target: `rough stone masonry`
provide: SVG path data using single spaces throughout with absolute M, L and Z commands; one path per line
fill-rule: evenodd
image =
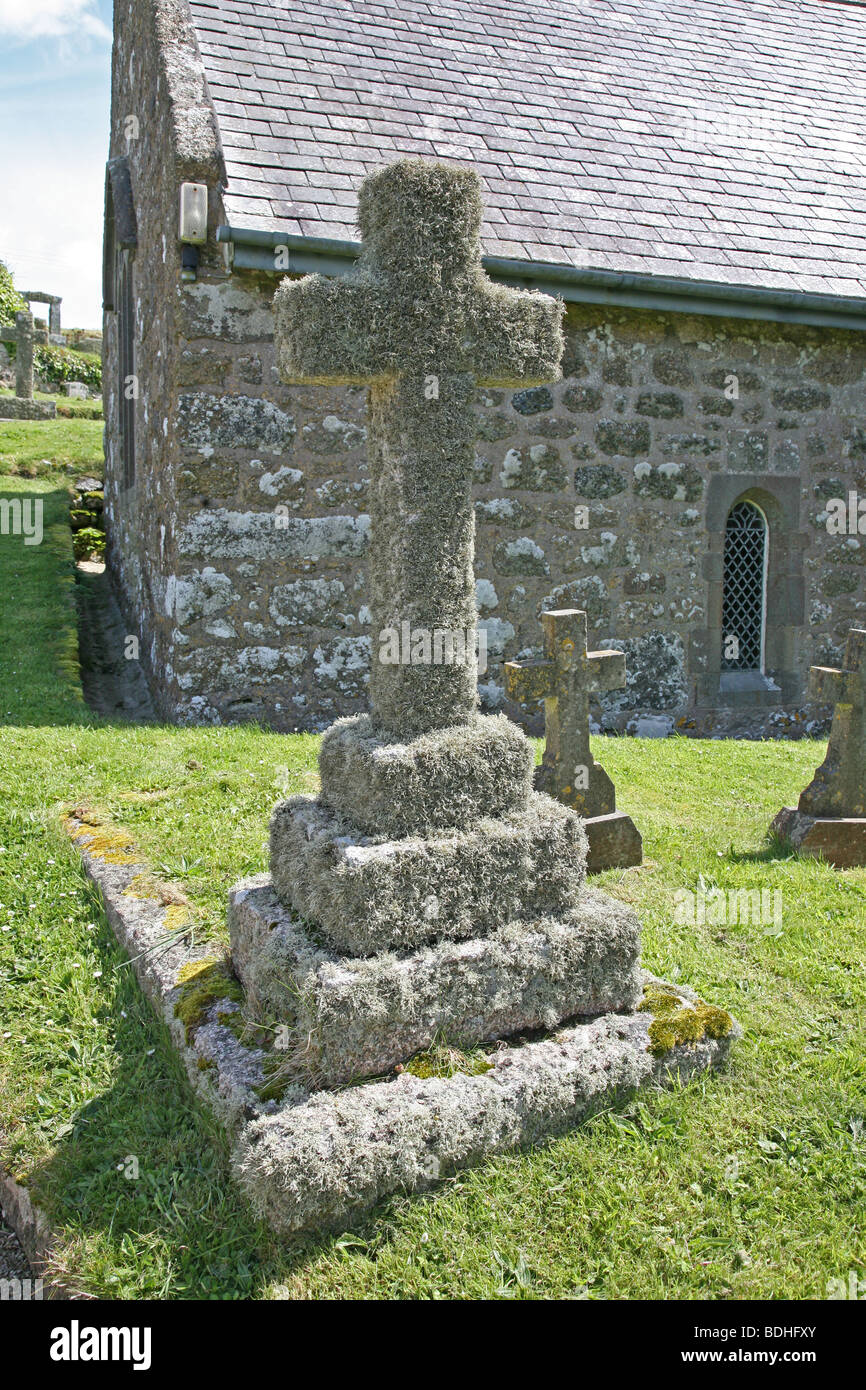
M 577 812 L 531 789 L 532 753 L 528 739 L 504 718 L 478 714 L 474 647 L 452 643 L 448 660 L 434 660 L 435 645 L 414 642 L 406 664 L 373 659 L 370 714 L 340 720 L 322 739 L 320 797 L 295 796 L 276 808 L 271 825 L 271 875 L 237 885 L 229 899 L 233 960 L 255 1017 L 286 1034 L 284 1075 L 295 1084 L 319 1090 L 312 1105 L 301 1104 L 248 1125 L 235 1158 L 243 1185 L 258 1208 L 287 1230 L 310 1220 L 297 1209 L 327 1191 L 328 1219 L 357 1203 L 357 1174 L 372 1163 L 371 1195 L 408 1181 L 401 1147 L 403 1090 L 362 1088 L 357 1107 L 340 1119 L 338 1086 L 391 1071 L 443 1035 L 453 1047 L 468 1048 L 534 1029 L 552 1030 L 568 1018 L 618 1014 L 634 1017 L 640 999 L 639 924 L 633 910 L 585 886 L 587 839 Z M 543 295 L 492 286 L 480 268 L 480 182 L 471 170 L 403 159 L 364 181 L 359 200 L 363 252 L 355 279 L 336 283 L 315 277 L 281 286 L 276 307 L 278 354 L 285 378 L 367 384 L 372 503 L 371 602 L 374 634 L 408 623 L 413 633 L 453 635 L 474 628 L 471 402 L 477 382 L 540 383 L 559 374 L 561 305 Z M 472 1162 L 522 1122 L 485 1132 L 484 1111 L 503 1102 L 492 1081 L 471 1102 L 477 1120 L 451 1134 L 448 1163 Z M 333 1169 L 329 1129 L 343 1128 L 352 1160 Z M 416 1182 L 432 1175 L 412 1157 Z M 550 1131 L 554 1116 L 532 1122 Z

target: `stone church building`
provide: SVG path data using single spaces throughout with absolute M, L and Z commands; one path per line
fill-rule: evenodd
M 480 685 L 486 708 L 505 707 L 501 661 L 539 652 L 543 607 L 585 607 L 592 643 L 626 650 L 629 682 L 595 711 L 605 729 L 789 734 L 813 725 L 804 692 L 809 664 L 836 664 L 847 630 L 866 614 L 866 432 L 866 6 L 837 0 L 464 0 L 116 0 L 104 257 L 107 508 L 110 569 L 163 716 L 183 722 L 261 720 L 279 729 L 315 728 L 363 707 L 372 636 L 365 600 L 366 489 L 364 389 L 284 385 L 275 373 L 271 300 L 282 275 L 349 273 L 357 255 L 356 192 L 363 175 L 404 154 L 472 163 L 485 184 L 484 262 L 491 278 L 560 295 L 567 305 L 567 345 L 561 384 L 518 391 L 478 392 L 476 577 L 489 663 Z M 205 240 L 197 244 L 179 218 L 181 188 L 207 202 Z

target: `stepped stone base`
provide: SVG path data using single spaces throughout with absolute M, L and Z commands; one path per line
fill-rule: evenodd
M 311 1228 L 345 1227 L 393 1192 L 418 1190 L 490 1156 L 526 1146 L 567 1131 L 598 1109 L 622 1099 L 637 1088 L 667 1084 L 721 1064 L 739 1030 L 736 1026 L 726 1037 L 679 1044 L 658 1058 L 648 1050 L 651 1014 L 638 1012 L 606 1016 L 521 1046 L 506 1047 L 490 1054 L 491 1070 L 483 1074 L 421 1080 L 406 1072 L 390 1080 L 334 1092 L 322 1091 L 254 1121 L 238 1137 L 232 1165 L 240 1186 L 273 1230 L 287 1234 Z M 694 999 L 688 990 L 676 990 L 685 999 Z
M 479 716 L 473 723 L 439 730 L 406 741 L 376 733 L 369 714 L 339 720 L 323 735 L 320 753 L 321 801 L 364 833 L 392 839 L 473 825 L 480 817 L 501 815 L 524 805 L 532 789 L 533 751 L 528 739 L 506 716 Z
M 784 807 L 772 822 L 771 830 L 788 842 L 800 853 L 812 857 L 819 857 L 839 868 L 866 866 L 866 818 L 847 818 L 813 817 L 795 808 Z
M 574 908 L 584 876 L 586 837 L 577 814 L 546 796 L 531 792 L 523 808 L 505 816 L 476 820 L 471 827 L 397 839 L 359 835 L 356 827 L 313 798 L 298 795 L 277 806 L 271 820 L 270 861 L 275 889 L 282 902 L 316 925 L 333 947 L 350 955 L 367 956 L 386 949 L 411 949 L 433 939 L 484 936 L 511 921 L 546 916 L 561 917 Z
M 614 812 L 584 819 L 583 823 L 588 841 L 587 873 L 597 873 L 612 867 L 631 867 L 642 863 L 642 837 L 630 817 L 625 812 Z
M 576 909 L 561 921 L 548 918 L 512 922 L 483 938 L 464 941 L 443 940 L 402 957 L 386 952 L 365 958 L 343 958 L 314 942 L 309 928 L 279 903 L 267 874 L 242 881 L 229 894 L 229 920 L 234 968 L 246 989 L 250 1011 L 261 1021 L 288 1023 L 291 1031 L 284 1070 L 307 1084 L 335 1086 L 386 1072 L 432 1044 L 440 1032 L 451 1045 L 465 1049 L 526 1030 L 556 1027 L 563 1018 L 633 1010 L 641 994 L 640 925 L 632 909 L 594 889 L 583 888 Z

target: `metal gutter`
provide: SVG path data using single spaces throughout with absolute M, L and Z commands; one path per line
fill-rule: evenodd
M 866 299 L 765 288 L 640 273 L 628 273 L 484 255 L 481 262 L 492 279 L 505 284 L 541 290 L 569 302 L 590 303 L 640 309 L 785 322 L 866 331 Z M 348 275 L 360 254 L 361 242 L 261 231 L 222 225 L 217 230 L 217 241 L 223 244 L 229 268 L 281 273 Z

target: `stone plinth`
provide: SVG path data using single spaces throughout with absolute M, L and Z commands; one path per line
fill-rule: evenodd
M 812 817 L 796 808 L 785 807 L 777 814 L 770 828 L 779 838 L 788 842 L 800 853 L 810 857 L 821 858 L 838 868 L 848 868 L 866 865 L 866 817 Z
M 287 1074 L 308 1084 L 335 1086 L 388 1072 L 443 1036 L 463 1050 L 526 1030 L 550 1027 L 571 1016 L 633 1011 L 640 999 L 639 922 L 633 910 L 596 891 L 583 888 L 570 912 L 528 920 L 514 919 L 484 937 L 457 941 L 447 936 L 400 957 L 387 951 L 361 958 L 345 957 L 315 943 L 303 922 L 280 903 L 268 875 L 240 883 L 230 894 L 229 919 L 234 964 L 257 1018 L 290 1026 L 283 1057 Z
M 518 917 L 566 912 L 573 907 L 585 873 L 586 839 L 579 818 L 549 798 L 531 792 L 524 806 L 499 817 L 480 817 L 466 828 L 449 828 L 395 839 L 360 835 L 355 826 L 310 797 L 296 796 L 277 806 L 271 821 L 270 854 L 275 890 L 282 901 L 319 926 L 333 947 L 357 956 L 391 948 L 406 949 L 443 935 L 454 939 L 484 934 Z

